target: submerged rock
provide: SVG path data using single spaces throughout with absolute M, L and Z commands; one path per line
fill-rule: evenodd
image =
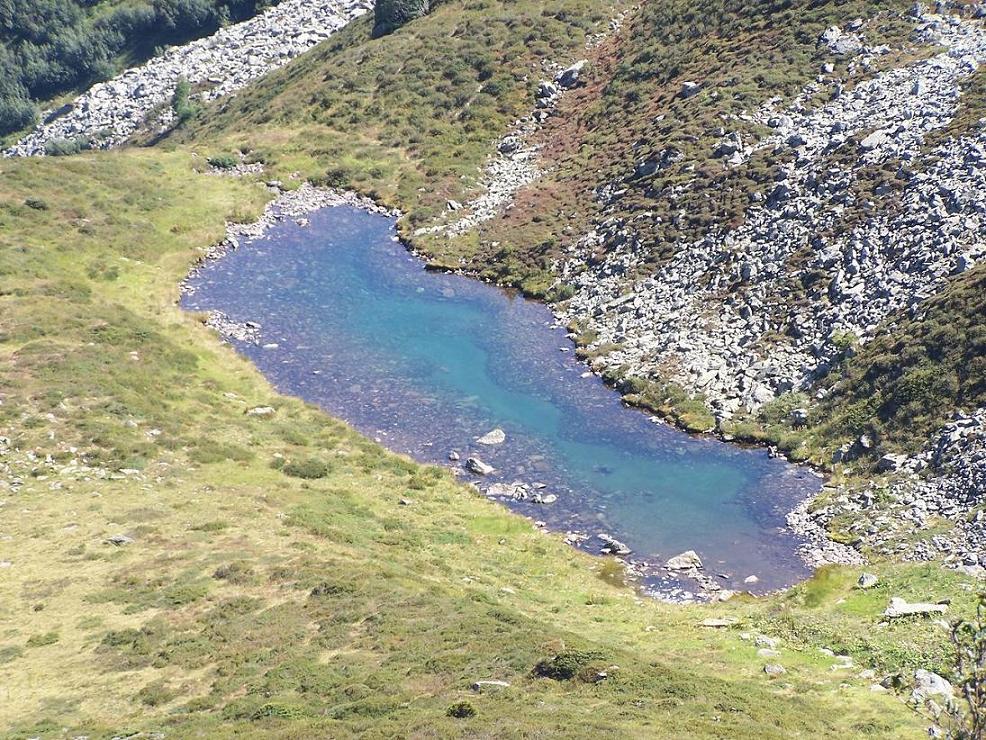
M 484 476 L 492 473 L 495 471 L 494 467 L 484 462 L 479 457 L 469 457 L 466 461 L 465 466 L 467 470 L 475 474 Z
M 666 563 L 666 567 L 672 570 L 680 570 L 701 569 L 703 564 L 698 554 L 693 550 L 689 550 L 671 558 Z
M 505 442 L 506 438 L 505 432 L 501 428 L 496 428 L 477 439 L 476 442 L 483 445 L 492 446 L 501 444 Z

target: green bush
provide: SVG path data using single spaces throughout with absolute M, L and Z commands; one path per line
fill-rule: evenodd
M 373 35 L 378 37 L 392 32 L 409 21 L 427 14 L 429 10 L 429 0 L 377 0 L 374 7 L 374 22 Z
M 168 686 L 164 680 L 156 680 L 146 685 L 138 692 L 137 697 L 142 704 L 151 707 L 161 706 L 170 702 L 178 696 L 178 692 Z
M 198 112 L 199 108 L 190 101 L 191 85 L 185 77 L 180 77 L 176 83 L 175 89 L 172 99 L 172 107 L 177 118 L 179 126 L 194 117 Z
M 460 719 L 470 718 L 476 715 L 476 710 L 470 702 L 466 701 L 460 701 L 449 706 L 446 712 L 447 716 Z
M 37 106 L 30 100 L 22 97 L 6 96 L 0 91 L 0 135 L 27 128 L 36 124 L 39 118 Z
M 326 477 L 329 472 L 329 466 L 323 461 L 311 458 L 304 458 L 297 460 L 292 460 L 284 463 L 281 469 L 283 473 L 289 476 L 304 479 L 317 479 Z
M 45 153 L 49 156 L 68 156 L 80 153 L 84 148 L 88 148 L 88 142 L 83 139 L 75 139 L 57 138 L 51 140 L 45 144 Z
M 239 159 L 233 155 L 229 154 L 223 154 L 207 158 L 208 165 L 218 169 L 229 170 L 234 168 L 238 164 Z
M 593 651 L 573 651 L 560 652 L 552 658 L 540 660 L 534 668 L 533 673 L 536 677 L 553 679 L 559 681 L 565 681 L 577 678 L 586 679 L 590 673 L 595 673 L 591 670 L 593 664 L 603 660 L 605 656 L 601 653 Z

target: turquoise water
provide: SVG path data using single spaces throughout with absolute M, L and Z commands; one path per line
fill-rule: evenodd
M 648 587 L 669 594 L 687 586 L 654 565 L 686 549 L 695 549 L 723 587 L 745 588 L 743 578 L 756 574 L 760 591 L 792 584 L 808 574 L 795 552 L 800 541 L 785 528 L 784 513 L 820 486 L 815 475 L 756 450 L 747 450 L 678 432 L 628 407 L 573 357 L 572 345 L 547 308 L 466 277 L 429 272 L 394 239 L 393 219 L 344 206 L 314 212 L 307 227 L 282 221 L 267 234 L 202 267 L 188 282 L 193 292 L 182 300 L 187 309 L 221 310 L 235 320 L 261 324 L 260 345 L 238 342 L 237 349 L 252 359 L 279 390 L 312 401 L 392 449 L 426 462 L 462 466 L 448 461 L 449 452 L 477 456 L 497 470 L 485 478 L 461 473 L 484 488 L 493 482 L 539 484 L 541 494 L 558 496 L 552 504 L 505 500 L 506 504 L 557 530 L 584 533 L 583 549 L 599 552 L 601 532 L 628 544 L 646 569 Z M 506 442 L 493 448 L 474 441 L 495 427 L 505 430 Z

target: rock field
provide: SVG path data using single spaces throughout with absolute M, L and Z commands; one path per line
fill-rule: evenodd
M 564 319 L 589 318 L 599 335 L 595 345 L 619 344 L 600 364 L 615 366 L 628 365 L 636 375 L 662 374 L 693 392 L 703 393 L 718 416 L 727 418 L 739 409 L 755 410 L 784 391 L 808 388 L 840 351 L 839 339 L 848 336 L 867 342 L 882 321 L 901 308 L 914 307 L 937 291 L 947 276 L 968 269 L 986 253 L 986 129 L 925 151 L 925 135 L 949 124 L 959 103 L 959 83 L 986 58 L 986 32 L 979 23 L 930 14 L 916 20 L 921 41 L 946 47 L 946 51 L 913 64 L 881 73 L 843 94 L 835 82 L 813 82 L 789 108 L 779 113 L 769 104 L 754 117 L 775 130 L 767 139 L 744 146 L 733 136 L 729 166 L 740 166 L 758 148 L 793 150 L 782 178 L 767 192 L 755 193 L 741 228 L 710 233 L 698 241 L 680 245 L 671 260 L 647 276 L 633 279 L 645 257 L 631 227 L 614 217 L 583 239 L 561 271 L 577 290 Z M 865 218 L 846 222 L 855 203 L 852 189 L 863 166 L 901 160 L 899 199 L 889 198 Z M 601 266 L 586 268 L 592 248 L 605 243 L 618 245 Z M 795 295 L 791 286 L 810 273 L 818 287 L 804 296 Z M 829 155 L 848 146 L 856 155 L 847 166 Z M 829 103 L 809 108 L 808 100 L 831 86 Z M 893 184 L 880 182 L 872 198 L 892 192 Z M 933 164 L 922 170 L 916 163 L 930 153 Z M 878 54 L 883 50 L 863 48 L 860 54 Z
M 788 153 L 783 173 L 766 192 L 753 193 L 742 225 L 733 231 L 715 230 L 694 242 L 678 244 L 675 255 L 656 270 L 643 268 L 646 251 L 630 225 L 614 215 L 578 242 L 559 272 L 578 290 L 560 319 L 587 321 L 599 334 L 592 347 L 617 346 L 592 363 L 596 371 L 624 366 L 634 375 L 667 377 L 694 393 L 702 393 L 718 419 L 727 419 L 739 410 L 754 411 L 787 390 L 808 390 L 838 356 L 847 337 L 865 344 L 887 318 L 904 308 L 918 316 L 921 303 L 941 289 L 947 277 L 969 269 L 986 256 L 986 126 L 932 146 L 927 136 L 949 125 L 960 104 L 960 85 L 986 58 L 986 31 L 980 21 L 927 13 L 914 8 L 915 41 L 944 52 L 869 76 L 847 91 L 831 77 L 831 65 L 784 110 L 775 99 L 746 119 L 772 130 L 761 140 L 744 142 L 738 132 L 726 133 L 715 150 L 727 167 L 741 167 L 760 149 Z M 827 526 L 838 517 L 851 520 L 852 543 L 909 559 L 941 558 L 955 567 L 982 574 L 986 563 L 986 516 L 973 513 L 986 495 L 986 409 L 958 414 L 914 459 L 887 455 L 878 467 L 894 476 L 859 489 L 831 490 L 830 502 L 820 507 L 805 504 L 789 515 L 790 525 L 810 538 L 802 554 L 809 563 L 861 562 L 858 551 L 827 539 Z M 833 55 L 853 57 L 849 70 L 865 71 L 889 49 L 865 45 L 865 23 L 853 22 L 849 31 L 830 27 L 819 40 Z M 894 181 L 861 185 L 861 176 L 886 162 L 900 162 Z M 923 539 L 909 536 L 928 527 L 936 517 L 955 524 L 950 532 Z M 609 248 L 607 260 L 593 267 L 589 255 L 602 244 Z M 792 288 L 811 274 L 815 287 L 800 295 Z M 603 200 L 623 184 L 601 189 Z

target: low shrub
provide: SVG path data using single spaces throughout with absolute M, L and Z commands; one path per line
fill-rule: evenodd
M 603 654 L 595 651 L 580 651 L 574 650 L 562 652 L 550 658 L 539 661 L 534 668 L 533 673 L 536 677 L 553 679 L 559 681 L 566 681 L 576 678 L 587 679 L 592 670 L 592 665 L 604 659 Z
M 460 701 L 449 706 L 446 712 L 447 716 L 459 719 L 463 719 L 472 717 L 476 715 L 476 710 L 470 702 L 466 701 Z
M 219 155 L 213 156 L 207 159 L 209 165 L 217 169 L 228 170 L 233 169 L 239 162 L 238 158 L 231 154 L 223 154 Z
M 302 459 L 285 462 L 281 469 L 283 473 L 289 476 L 309 480 L 323 478 L 327 476 L 329 472 L 329 466 L 323 461 L 311 458 Z
M 28 648 L 33 648 L 45 646 L 59 642 L 59 633 L 52 631 L 46 633 L 35 635 L 29 638 L 26 644 Z

